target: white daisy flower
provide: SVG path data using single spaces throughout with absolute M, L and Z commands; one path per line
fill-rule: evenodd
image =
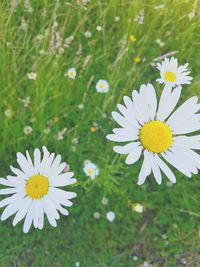
M 169 163 L 185 175 L 189 177 L 193 174 L 197 174 L 200 167 L 200 156 L 193 149 L 200 149 L 200 135 L 192 136 L 185 136 L 200 129 L 200 114 L 195 114 L 200 108 L 200 104 L 197 103 L 198 99 L 195 95 L 186 101 L 172 113 L 180 97 L 181 92 L 181 88 L 177 87 L 172 92 L 166 85 L 162 92 L 159 104 L 158 104 L 154 87 L 150 84 L 140 86 L 139 92 L 135 90 L 132 93 L 132 99 L 124 95 L 124 100 L 125 106 L 120 104 L 117 106 L 120 112 L 113 112 L 112 117 L 122 128 L 113 129 L 114 133 L 107 136 L 107 139 L 118 142 L 130 142 L 123 146 L 114 146 L 114 151 L 120 154 L 128 154 L 126 160 L 126 164 L 132 164 L 139 160 L 143 153 L 144 159 L 139 175 L 138 182 L 139 186 L 144 183 L 148 175 L 152 172 L 158 184 L 161 184 L 162 180 L 161 170 L 165 174 L 172 183 L 176 182 L 175 176 L 164 161 L 160 158 L 162 158 Z
M 0 208 L 5 207 L 5 208 L 1 216 L 2 221 L 15 214 L 13 222 L 13 227 L 24 218 L 23 232 L 26 233 L 29 231 L 32 224 L 35 228 L 42 229 L 44 224 L 44 216 L 46 213 L 49 223 L 54 227 L 58 226 L 56 221 L 60 218 L 59 212 L 64 215 L 68 215 L 69 214 L 66 208 L 72 206 L 70 199 L 76 197 L 76 193 L 62 190 L 56 187 L 61 187 L 75 183 L 77 179 L 72 178 L 75 173 L 71 172 L 62 173 L 66 166 L 66 163 L 61 163 L 61 156 L 59 155 L 55 156 L 55 152 L 50 154 L 46 147 L 43 147 L 43 159 L 40 151 L 37 147 L 34 151 L 34 160 L 32 161 L 28 151 L 26 151 L 26 157 L 21 152 L 17 153 L 17 161 L 20 167 L 20 169 L 10 166 L 11 170 L 14 174 L 14 176 L 8 175 L 6 179 L 0 177 L 0 184 L 4 185 L 8 187 L 0 190 L 0 195 L 12 195 L 0 201 Z
M 11 109 L 7 109 L 7 111 L 6 109 L 4 113 L 7 118 L 11 118 L 13 115 L 13 111 Z
M 33 130 L 31 126 L 25 126 L 23 130 L 25 135 L 30 135 L 31 134 Z
M 99 219 L 100 217 L 100 213 L 98 212 L 94 212 L 93 215 L 95 219 Z
M 109 85 L 107 81 L 105 80 L 99 80 L 96 85 L 96 88 L 97 92 L 101 93 L 105 93 L 108 92 L 109 88 Z
M 107 211 L 106 217 L 108 221 L 113 222 L 115 219 L 115 213 L 113 211 L 109 211 L 108 213 Z
M 68 68 L 67 76 L 72 79 L 75 79 L 76 75 L 76 69 L 74 68 L 70 68 L 69 70 Z
M 92 179 L 90 180 L 94 180 L 95 177 L 99 175 L 99 170 L 97 166 L 93 163 L 90 161 L 85 161 L 84 165 L 84 169 L 83 170 L 87 177 L 88 176 Z
M 108 203 L 108 199 L 105 197 L 103 197 L 101 201 L 101 202 L 103 205 L 107 205 Z
M 138 203 L 134 205 L 134 211 L 139 213 L 143 213 L 143 206 L 140 204 Z
M 98 25 L 96 28 L 96 30 L 100 32 L 101 30 L 102 32 L 102 27 Z
M 188 76 L 190 73 L 190 71 L 188 71 L 188 62 L 187 64 L 178 66 L 178 61 L 175 57 L 169 58 L 171 59 L 165 58 L 161 63 L 157 63 L 157 68 L 160 72 L 160 78 L 156 80 L 158 83 L 163 84 L 163 83 L 170 86 L 171 87 L 177 86 L 181 86 L 183 84 L 190 84 L 192 79 L 194 79 L 190 76 Z
M 84 34 L 86 38 L 91 38 L 92 34 L 90 31 L 86 31 Z
M 80 265 L 81 267 L 80 262 L 76 262 L 75 265 L 75 267 L 80 267 Z
M 120 17 L 119 16 L 115 16 L 114 19 L 115 22 L 119 22 L 120 21 Z
M 28 78 L 28 79 L 32 80 L 36 80 L 37 76 L 37 74 L 33 72 L 31 72 L 27 74 Z

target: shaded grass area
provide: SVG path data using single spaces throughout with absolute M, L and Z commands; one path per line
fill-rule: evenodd
M 132 90 L 139 87 L 141 83 L 153 82 L 159 95 L 163 87 L 154 83 L 159 74 L 157 70 L 151 66 L 153 59 L 168 52 L 179 51 L 176 55 L 181 63 L 189 62 L 193 80 L 192 85 L 184 87 L 181 102 L 193 95 L 199 95 L 199 61 L 197 56 L 200 48 L 199 5 L 198 1 L 164 1 L 165 6 L 160 8 L 160 1 L 155 0 L 145 1 L 114 1 L 91 1 L 85 8 L 75 1 L 35 1 L 31 2 L 33 12 L 24 7 L 23 1 L 18 1 L 15 11 L 13 5 L 14 1 L 2 1 L 0 5 L 0 63 L 1 86 L 0 137 L 1 142 L 0 157 L 1 177 L 6 176 L 9 172 L 9 164 L 15 164 L 15 152 L 28 150 L 32 151 L 36 147 L 47 145 L 49 149 L 61 154 L 75 172 L 78 182 L 72 189 L 79 194 L 70 210 L 70 216 L 61 218 L 56 229 L 52 229 L 46 222 L 44 231 L 32 231 L 27 235 L 22 234 L 22 224 L 12 228 L 10 219 L 0 224 L 1 245 L 0 250 L 0 266 L 73 266 L 79 261 L 83 267 L 96 266 L 135 266 L 146 261 L 162 266 L 184 266 L 182 259 L 188 260 L 186 266 L 197 266 L 200 261 L 199 234 L 199 174 L 190 180 L 177 173 L 177 184 L 172 187 L 166 186 L 167 180 L 165 176 L 162 186 L 155 185 L 153 177 L 149 177 L 145 185 L 138 187 L 136 183 L 141 162 L 133 166 L 125 166 L 124 156 L 117 156 L 112 150 L 112 143 L 105 140 L 105 135 L 110 132 L 114 125 L 110 117 L 111 111 L 116 109 L 116 104 L 122 102 L 123 95 L 130 95 Z M 100 174 L 93 182 L 86 178 L 83 172 L 83 162 L 87 159 L 93 160 L 100 170 Z M 111 88 L 107 94 L 98 94 L 95 89 L 96 82 L 103 78 L 109 82 Z M 77 76 L 74 81 L 64 76 L 70 66 L 77 69 Z M 143 214 L 134 213 L 131 208 L 134 203 L 141 203 L 145 210 Z M 116 219 L 112 224 L 106 220 L 105 215 L 110 209 L 116 213 Z M 49 45 L 58 31 L 62 40 L 59 47 Z M 140 25 L 134 20 L 141 10 L 144 10 L 144 23 Z M 66 136 L 60 141 L 56 140 L 56 134 L 64 128 L 67 128 Z M 73 41 L 64 48 L 64 53 L 60 54 L 59 48 L 64 47 L 65 39 L 73 36 Z M 37 72 L 37 79 L 33 81 L 27 78 L 27 73 L 32 71 Z M 30 126 L 34 129 L 31 135 L 26 136 L 23 131 L 24 126 Z M 26 96 L 30 96 L 30 104 L 26 109 L 22 101 Z M 103 206 L 101 200 L 104 195 L 110 200 L 108 206 Z M 195 8 L 195 17 L 189 21 L 188 15 Z M 101 217 L 97 220 L 92 216 L 95 211 L 100 212 Z M 132 33 L 138 39 L 134 43 L 128 38 Z M 4 112 L 9 109 L 14 114 L 8 118 Z M 132 58 L 140 56 L 141 63 L 135 63 Z M 91 38 L 85 38 L 85 31 L 91 31 Z M 159 38 L 165 43 L 162 47 L 155 40 Z M 98 131 L 92 132 L 90 128 L 95 125 Z M 120 21 L 115 23 L 115 16 L 120 16 Z M 102 31 L 98 32 L 95 27 L 102 26 Z M 138 260 L 134 263 L 132 256 L 138 256 Z M 80 104 L 84 105 L 83 109 L 78 108 Z M 78 145 L 73 143 L 77 137 Z M 53 25 L 56 20 L 59 26 Z

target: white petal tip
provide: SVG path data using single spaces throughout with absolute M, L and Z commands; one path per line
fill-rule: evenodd
M 112 135 L 107 135 L 106 138 L 107 139 L 111 141 L 112 141 Z
M 77 193 L 74 192 L 74 194 L 73 198 L 77 197 Z
M 137 186 L 138 184 L 139 186 L 144 184 L 145 182 L 145 180 L 143 181 L 138 180 L 137 182 Z
M 74 178 L 70 180 L 74 183 L 71 184 L 73 184 L 77 183 L 77 180 L 78 179 Z
M 7 218 L 5 216 L 1 216 L 1 221 L 5 221 Z
M 145 183 L 143 182 L 144 183 L 137 182 L 137 185 L 141 186 L 142 185 Z
M 134 164 L 132 162 L 126 159 L 125 162 L 128 166 L 129 165 Z
M 43 152 L 48 152 L 47 147 L 45 146 L 42 147 Z
M 12 224 L 12 225 L 14 228 L 17 224 L 17 222 L 13 221 Z

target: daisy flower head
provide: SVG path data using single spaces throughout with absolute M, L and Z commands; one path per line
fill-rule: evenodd
M 181 87 L 176 87 L 172 92 L 166 85 L 161 95 L 159 103 L 158 103 L 154 87 L 150 84 L 146 85 L 142 84 L 139 91 L 133 90 L 132 95 L 132 99 L 127 96 L 123 96 L 125 106 L 120 104 L 117 106 L 120 112 L 113 112 L 111 117 L 122 127 L 113 129 L 113 134 L 107 135 L 107 139 L 118 142 L 129 142 L 125 146 L 113 146 L 114 151 L 120 154 L 128 154 L 126 160 L 126 164 L 134 164 L 143 154 L 144 160 L 138 178 L 138 184 L 141 186 L 152 172 L 157 183 L 161 185 L 162 179 L 161 171 L 165 174 L 172 183 L 176 182 L 176 177 L 165 162 L 167 162 L 186 176 L 191 177 L 192 174 L 197 174 L 200 167 L 200 156 L 193 149 L 200 149 L 200 135 L 191 136 L 191 133 L 200 130 L 200 114 L 195 113 L 200 109 L 200 104 L 197 103 L 198 99 L 196 96 L 190 98 L 174 111 L 174 109 L 177 104 L 181 94 Z M 185 135 L 190 133 L 190 136 Z
M 31 134 L 33 130 L 31 126 L 25 126 L 23 130 L 25 135 L 30 135 Z
M 84 165 L 84 169 L 83 170 L 86 175 L 87 176 L 91 178 L 91 180 L 94 180 L 95 177 L 99 175 L 99 170 L 97 166 L 93 163 L 90 161 L 85 161 Z
M 107 81 L 105 80 L 99 80 L 96 85 L 96 88 L 97 92 L 101 93 L 105 93 L 108 92 L 109 88 L 109 85 Z
M 106 217 L 108 221 L 113 222 L 115 219 L 115 213 L 113 211 L 109 211 L 108 213 L 107 211 Z
M 188 71 L 188 62 L 187 64 L 178 66 L 178 61 L 176 58 L 172 57 L 173 58 L 164 58 L 164 59 L 161 63 L 157 63 L 157 68 L 160 72 L 160 78 L 156 80 L 158 83 L 167 85 L 171 87 L 180 86 L 183 84 L 190 84 L 192 79 L 194 79 L 190 76 L 188 76 L 190 73 L 190 71 Z
M 20 169 L 9 166 L 14 175 L 8 175 L 6 179 L 0 177 L 0 184 L 8 187 L 0 190 L 0 195 L 11 195 L 0 201 L 0 208 L 5 207 L 5 208 L 1 216 L 2 221 L 15 214 L 13 225 L 14 226 L 19 222 L 24 219 L 23 232 L 27 233 L 33 223 L 34 228 L 43 229 L 44 223 L 44 215 L 46 214 L 48 221 L 54 227 L 58 226 L 56 220 L 60 219 L 60 214 L 67 215 L 69 214 L 66 208 L 72 206 L 71 198 L 76 197 L 76 193 L 63 190 L 57 187 L 61 187 L 73 184 L 77 181 L 73 178 L 74 172 L 63 172 L 66 166 L 66 163 L 62 163 L 60 155 L 55 156 L 55 152 L 50 154 L 46 147 L 43 147 L 43 158 L 41 152 L 37 147 L 34 151 L 34 159 L 32 161 L 28 151 L 26 151 L 26 156 L 21 153 L 17 153 L 17 162 L 20 167 Z
M 137 203 L 133 206 L 134 211 L 139 213 L 143 213 L 143 206 L 141 204 Z
M 28 79 L 32 80 L 36 80 L 37 76 L 37 74 L 33 72 L 31 72 L 27 74 L 28 78 Z
M 75 79 L 77 72 L 76 74 L 76 69 L 74 68 L 70 68 L 69 70 L 68 68 L 67 76 L 72 79 Z

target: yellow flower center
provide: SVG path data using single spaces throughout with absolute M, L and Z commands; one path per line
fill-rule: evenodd
M 142 126 L 142 127 L 139 134 L 139 138 L 144 148 L 154 153 L 160 153 L 166 151 L 172 144 L 172 132 L 168 125 L 160 121 L 150 121 Z
M 102 89 L 104 89 L 104 84 L 102 82 L 100 85 L 101 90 Z
M 28 196 L 33 199 L 39 199 L 43 197 L 43 196 L 47 194 L 49 187 L 49 183 L 48 178 L 42 175 L 38 174 L 39 175 L 34 175 L 30 177 L 26 184 L 25 190 Z
M 88 171 L 88 175 L 92 175 L 92 170 L 90 168 Z
M 70 76 L 74 76 L 74 72 L 72 70 L 69 74 Z
M 168 71 L 164 73 L 164 79 L 169 82 L 174 82 L 176 80 L 176 76 L 174 72 L 172 72 Z
M 141 62 L 141 58 L 138 56 L 136 57 L 134 57 L 133 60 L 136 64 L 137 63 Z

